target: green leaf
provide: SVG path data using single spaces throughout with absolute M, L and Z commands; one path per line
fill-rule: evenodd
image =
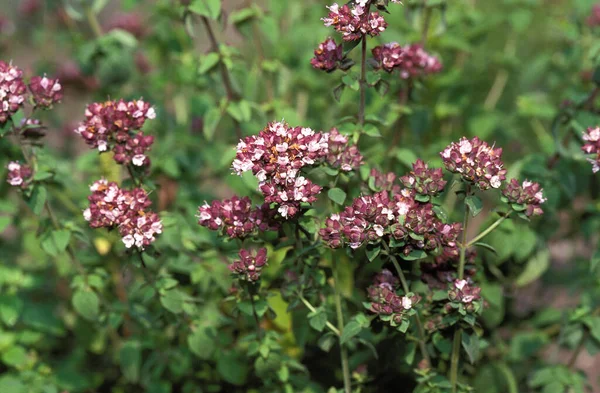
M 71 236 L 71 231 L 64 229 L 59 230 L 52 230 L 47 232 L 42 238 L 40 243 L 43 250 L 47 252 L 50 255 L 54 257 L 65 251 L 69 243 Z
M 308 315 L 309 321 L 310 326 L 314 328 L 316 330 L 320 332 L 322 332 L 324 329 L 326 325 L 327 321 L 327 316 L 326 312 L 322 309 L 317 309 L 315 313 L 312 313 Z
M 215 52 L 211 52 L 205 56 L 202 56 L 200 60 L 200 65 L 198 69 L 199 74 L 201 74 L 201 75 L 206 73 L 215 67 L 219 62 L 220 58 L 219 54 Z
M 366 73 L 366 80 L 368 85 L 371 86 L 375 85 L 381 78 L 381 77 L 380 73 L 371 71 Z
M 337 340 L 335 334 L 331 332 L 328 332 L 319 338 L 317 345 L 318 344 L 319 348 L 326 352 L 329 352 Z
M 215 20 L 219 18 L 221 11 L 221 0 L 194 0 L 189 6 L 189 10 L 194 13 Z
M 358 76 L 354 74 L 347 74 L 342 77 L 342 80 L 343 84 L 353 90 L 358 91 L 360 87 Z
M 359 334 L 362 329 L 362 326 L 357 321 L 351 320 L 353 321 L 348 322 L 344 328 L 341 335 L 340 339 L 340 343 L 343 344 L 347 343 L 350 339 Z
M 419 202 L 425 203 L 429 201 L 430 200 L 430 196 L 429 195 L 417 194 L 416 193 L 415 200 L 417 200 Z
M 90 321 L 96 321 L 98 317 L 99 311 L 99 301 L 98 297 L 95 292 L 89 290 L 81 289 L 76 291 L 72 299 L 72 303 L 75 309 L 81 316 Z
M 219 108 L 213 107 L 206 112 L 204 118 L 203 133 L 207 140 L 211 141 L 213 138 L 220 121 L 222 117 L 222 114 Z
M 241 24 L 246 21 L 252 18 L 256 17 L 260 15 L 260 9 L 254 6 L 244 8 L 231 12 L 228 18 L 229 22 L 235 25 Z
M 27 352 L 23 347 L 19 346 L 13 346 L 2 354 L 2 362 L 9 366 L 16 367 L 23 366 L 27 361 Z
M 411 168 L 413 163 L 417 160 L 417 157 L 414 152 L 408 149 L 402 148 L 396 150 L 396 158 L 403 164 L 407 167 Z
M 473 364 L 475 363 L 479 356 L 479 338 L 475 332 L 470 335 L 463 331 L 462 336 L 462 340 L 461 340 L 463 348 L 467 354 L 470 363 Z
M 486 243 L 481 242 L 477 242 L 473 245 L 476 246 L 481 247 L 486 249 L 494 253 L 495 254 L 497 254 L 497 250 L 492 246 Z
M 363 127 L 363 131 L 365 135 L 372 137 L 381 137 L 381 134 L 379 130 L 375 125 L 371 124 L 367 124 Z
M 366 250 L 367 257 L 370 262 L 371 262 L 377 258 L 381 251 L 381 247 L 380 246 L 377 246 L 373 247 L 368 247 Z
M 482 211 L 483 207 L 483 203 L 480 198 L 474 195 L 472 195 L 465 198 L 465 204 L 468 206 L 472 216 L 474 217 L 476 216 Z
M 227 113 L 231 115 L 234 119 L 241 123 L 249 121 L 251 118 L 251 106 L 246 100 L 242 100 L 238 102 L 230 102 L 227 108 Z
M 234 385 L 240 386 L 244 384 L 247 378 L 248 372 L 248 365 L 247 361 L 239 356 L 234 352 L 228 352 L 218 356 L 217 365 L 216 367 L 218 372 L 225 381 Z
M 119 362 L 122 373 L 125 380 L 131 383 L 139 382 L 141 362 L 142 362 L 141 345 L 139 341 L 135 340 L 130 340 L 123 344 L 119 352 Z
M 596 250 L 593 255 L 590 262 L 590 273 L 591 273 L 595 272 L 596 269 L 600 263 L 600 250 Z M 1 224 L 0 227 L 1 228 Z
M 9 216 L 0 216 L 0 233 L 2 233 L 12 222 L 12 218 Z
M 171 289 L 161 294 L 160 299 L 161 304 L 169 311 L 175 314 L 181 313 L 183 310 L 183 306 L 185 299 L 184 294 L 178 289 Z
M 427 255 L 425 251 L 421 250 L 413 250 L 407 255 L 402 255 L 400 256 L 403 260 L 410 261 L 423 259 L 427 257 Z
M 33 190 L 31 196 L 25 201 L 28 205 L 36 215 L 40 215 L 45 205 L 47 197 L 47 191 L 45 187 L 41 185 L 36 185 Z
M 211 358 L 216 348 L 216 342 L 214 337 L 210 337 L 207 333 L 207 329 L 198 328 L 198 329 L 188 336 L 187 342 L 190 349 L 192 353 L 193 353 L 201 359 L 206 360 Z
M 8 326 L 14 326 L 18 319 L 21 311 L 23 307 L 23 302 L 20 298 L 15 295 L 4 294 L 0 296 L 0 317 L 4 323 Z
M 524 270 L 517 278 L 515 282 L 516 287 L 520 287 L 525 286 L 536 280 L 549 268 L 550 264 L 550 253 L 547 248 L 539 251 L 528 261 Z
M 346 198 L 346 194 L 342 189 L 338 188 L 333 188 L 328 191 L 328 196 L 330 200 L 339 205 L 343 205 L 343 202 L 344 204 Z

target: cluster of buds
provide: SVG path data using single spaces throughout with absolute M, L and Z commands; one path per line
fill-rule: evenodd
M 373 37 L 378 35 L 386 29 L 387 23 L 381 15 L 377 12 L 369 12 L 368 7 L 368 1 L 364 0 L 359 0 L 350 6 L 347 4 L 340 6 L 336 3 L 327 7 L 329 10 L 328 16 L 321 19 L 326 26 L 333 26 L 335 30 L 342 33 L 344 41 L 353 41 L 362 39 L 365 35 L 369 35 Z
M 12 161 L 8 163 L 7 168 L 8 170 L 7 181 L 11 186 L 18 187 L 24 189 L 30 184 L 33 172 L 30 166 L 22 164 L 17 161 Z
M 229 265 L 229 269 L 242 280 L 251 282 L 255 282 L 259 280 L 263 268 L 267 263 L 267 252 L 266 248 L 260 248 L 258 251 L 245 249 L 241 249 L 239 252 L 239 260 L 234 261 L 233 263 Z
M 86 120 L 79 125 L 75 132 L 82 136 L 88 145 L 102 152 L 113 149 L 115 153 L 115 159 L 118 163 L 127 165 L 131 163 L 136 166 L 142 166 L 149 165 L 149 160 L 145 154 L 150 148 L 153 142 L 153 137 L 144 135 L 140 130 L 145 123 L 146 119 L 154 119 L 156 115 L 154 109 L 147 103 L 141 100 L 136 100 L 127 102 L 122 99 L 118 101 L 109 101 L 102 103 L 95 103 L 88 105 L 85 112 Z
M 136 188 L 131 191 L 122 189 L 115 183 L 102 179 L 92 184 L 90 188 L 91 194 L 88 198 L 90 205 L 83 213 L 85 220 L 89 222 L 90 227 L 95 228 L 105 227 L 110 229 L 117 228 L 126 247 L 130 248 L 135 245 L 139 250 L 155 241 L 155 235 L 162 233 L 162 224 L 157 214 L 148 210 L 151 204 L 147 194 L 142 188 Z
M 269 208 L 269 204 L 264 204 L 259 207 L 254 207 L 249 197 L 240 198 L 235 196 L 230 199 L 226 199 L 221 201 L 213 201 L 210 205 L 207 203 L 199 208 L 198 214 L 199 224 L 212 230 L 218 230 L 222 231 L 231 238 L 243 238 L 257 231 L 276 230 L 278 227 L 273 217 L 275 212 Z
M 446 253 L 442 253 L 441 255 L 435 257 L 434 262 L 425 261 L 420 263 L 421 277 L 421 281 L 427 284 L 430 289 L 446 289 L 450 283 L 454 282 L 456 278 L 458 267 L 458 258 L 454 255 L 450 255 Z M 476 256 L 476 251 L 468 249 L 466 256 L 466 266 L 464 272 L 465 277 L 468 279 L 474 276 L 477 270 L 473 267 Z
M 470 304 L 476 301 L 481 299 L 481 288 L 476 286 L 471 282 L 467 280 L 463 279 L 458 279 L 454 281 L 453 286 L 449 291 L 448 296 L 451 301 L 466 304 Z
M 315 56 L 311 59 L 311 65 L 316 69 L 320 69 L 329 72 L 331 72 L 338 68 L 339 65 L 343 58 L 343 52 L 342 45 L 337 43 L 331 38 L 327 38 L 324 42 L 320 43 L 314 53 Z
M 510 203 L 515 210 L 521 212 L 528 217 L 542 215 L 544 210 L 539 206 L 547 200 L 543 195 L 543 190 L 538 182 L 537 183 L 526 180 L 521 184 L 515 179 L 511 179 L 507 184 L 503 191 L 503 194 L 509 204 Z
M 593 158 L 588 158 L 588 161 L 593 165 L 592 169 L 594 173 L 600 171 L 600 127 L 590 127 L 583 135 L 582 139 L 586 142 L 582 147 L 583 152 L 589 154 L 593 154 L 596 156 Z
M 390 198 L 388 191 L 384 191 L 357 198 L 339 214 L 334 214 L 325 221 L 325 225 L 320 231 L 320 235 L 330 248 L 338 248 L 347 243 L 352 249 L 360 248 L 365 242 L 375 243 L 387 236 L 394 238 L 396 247 L 402 247 L 402 252 L 406 257 L 414 250 L 422 250 L 432 253 L 444 252 L 450 255 L 458 255 L 456 240 L 461 230 L 460 223 L 446 224 L 439 220 L 435 214 L 431 203 L 420 203 L 416 201 L 414 193 L 406 189 Z
M 420 77 L 440 72 L 442 69 L 442 65 L 438 58 L 428 53 L 418 44 L 413 44 L 402 46 L 396 42 L 392 42 L 373 48 L 372 51 L 376 66 L 390 73 L 398 69 L 401 78 L 406 79 Z
M 400 331 L 405 331 L 408 327 L 408 320 L 406 317 L 411 315 L 413 307 L 419 300 L 418 296 L 411 294 L 407 294 L 403 296 L 397 294 L 398 286 L 398 280 L 389 270 L 385 269 L 382 272 L 375 276 L 373 284 L 367 290 L 368 298 L 370 302 L 367 306 L 370 311 L 378 315 L 382 321 L 389 321 L 392 326 L 398 326 Z
M 398 194 L 401 190 L 400 185 L 396 183 L 397 177 L 393 172 L 383 173 L 376 169 L 372 168 L 369 175 L 369 185 L 378 190 L 383 190 L 391 192 L 394 194 Z
M 451 172 L 460 174 L 464 180 L 474 184 L 481 190 L 486 190 L 492 188 L 499 189 L 506 178 L 507 172 L 501 160 L 502 148 L 495 148 L 482 141 L 477 136 L 470 140 L 464 137 L 457 143 L 453 142 L 440 154 L 443 160 L 444 166 Z
M 11 116 L 18 111 L 25 101 L 26 86 L 23 80 L 23 71 L 19 68 L 10 64 L 8 64 L 0 60 L 0 125 L 6 123 Z
M 278 211 L 283 218 L 293 217 L 300 209 L 301 203 L 311 203 L 315 201 L 322 188 L 300 175 L 300 171 L 303 167 L 316 164 L 324 160 L 329 153 L 329 134 L 316 132 L 309 128 L 297 127 L 293 128 L 283 122 L 269 123 L 258 135 L 247 137 L 238 144 L 236 157 L 233 163 L 233 169 L 239 175 L 247 171 L 252 171 L 259 181 L 259 188 L 265 197 L 265 202 L 278 204 Z
M 51 108 L 53 104 L 59 102 L 62 98 L 62 87 L 58 80 L 59 79 L 52 79 L 45 77 L 35 76 L 31 78 L 29 85 L 33 100 L 36 106 L 42 108 Z
M 586 21 L 588 26 L 593 27 L 600 25 L 600 4 L 595 4 L 592 8 L 591 13 L 588 17 Z
M 360 153 L 357 146 L 349 143 L 349 138 L 341 133 L 335 128 L 332 128 L 329 133 L 329 152 L 326 158 L 327 163 L 334 168 L 338 168 L 346 172 L 358 169 L 362 163 L 363 157 Z
M 406 188 L 414 190 L 417 194 L 426 195 L 432 197 L 437 195 L 442 192 L 447 182 L 443 178 L 442 168 L 430 169 L 426 163 L 419 158 L 412 166 L 413 170 L 408 174 L 399 179 Z

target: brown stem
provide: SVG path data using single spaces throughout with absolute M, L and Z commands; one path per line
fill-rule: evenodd
M 366 92 L 367 85 L 366 78 L 366 55 L 367 47 L 366 36 L 363 35 L 361 43 L 361 71 L 359 83 L 360 92 L 360 96 L 358 112 L 358 122 L 361 128 L 361 133 L 365 122 L 365 114 Z

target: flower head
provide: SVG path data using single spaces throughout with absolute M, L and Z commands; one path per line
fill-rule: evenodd
M 582 147 L 582 151 L 588 154 L 595 154 L 594 158 L 588 158 L 588 160 L 592 165 L 592 169 L 594 173 L 600 171 L 600 127 L 590 127 L 583 135 L 583 139 L 585 142 Z
M 314 53 L 315 56 L 311 59 L 311 65 L 316 69 L 320 69 L 329 72 L 334 71 L 338 66 L 343 57 L 342 45 L 337 43 L 331 38 L 327 38 L 324 42 L 320 43 Z
M 442 192 L 447 182 L 443 178 L 443 173 L 441 168 L 431 169 L 428 166 L 424 161 L 418 159 L 412 166 L 413 170 L 408 174 L 400 178 L 401 182 L 406 188 L 415 190 L 419 194 L 433 196 L 435 196 Z
M 490 188 L 500 188 L 506 177 L 507 172 L 501 160 L 502 149 L 490 146 L 485 142 L 476 137 L 470 140 L 463 137 L 458 143 L 453 142 L 440 154 L 443 160 L 444 166 L 451 172 L 460 174 L 464 180 L 474 184 L 481 190 L 486 190 Z
M 19 187 L 23 189 L 27 187 L 31 181 L 31 179 L 33 172 L 30 166 L 21 163 L 17 161 L 12 161 L 8 163 L 7 168 L 8 170 L 7 181 L 10 185 L 15 187 Z
M 241 279 L 246 281 L 255 282 L 259 280 L 263 268 L 267 263 L 267 252 L 266 248 L 260 248 L 258 251 L 254 250 L 243 249 L 239 251 L 239 260 L 234 261 L 233 263 L 229 265 L 229 269 Z
M 509 203 L 514 204 L 521 205 L 519 209 L 521 211 L 528 217 L 539 215 L 543 215 L 543 209 L 539 206 L 548 200 L 543 195 L 543 190 L 540 185 L 540 184 L 526 180 L 521 184 L 515 179 L 511 179 L 503 190 L 503 195 L 505 196 Z
M 464 304 L 469 304 L 481 299 L 481 288 L 474 285 L 470 280 L 462 279 L 456 279 L 453 284 L 453 288 L 450 290 L 449 295 L 450 300 L 460 302 Z
M 327 163 L 334 168 L 340 168 L 341 170 L 346 172 L 358 169 L 362 163 L 363 157 L 360 153 L 357 146 L 349 143 L 348 137 L 342 134 L 335 128 L 332 128 L 329 133 L 329 152 L 326 158 Z
M 364 35 L 377 36 L 386 29 L 387 24 L 383 17 L 377 12 L 368 12 L 364 5 L 359 3 L 355 4 L 351 7 L 347 4 L 340 7 L 337 2 L 327 7 L 329 10 L 328 16 L 322 19 L 326 26 L 333 26 L 335 30 L 342 33 L 344 41 L 353 41 L 361 39 Z
M 441 71 L 442 65 L 438 58 L 428 53 L 418 44 L 413 44 L 402 46 L 396 42 L 392 42 L 373 48 L 371 52 L 378 67 L 383 69 L 388 72 L 399 71 L 401 78 L 405 79 L 421 77 L 431 74 L 437 73 Z
M 30 79 L 29 86 L 35 105 L 42 108 L 50 108 L 55 103 L 59 102 L 62 98 L 62 87 L 58 80 L 59 79 L 52 79 L 45 77 L 35 76 Z
M 12 115 L 18 111 L 25 101 L 26 87 L 22 77 L 24 72 L 19 68 L 10 64 L 8 64 L 0 60 L 0 125 L 4 124 Z

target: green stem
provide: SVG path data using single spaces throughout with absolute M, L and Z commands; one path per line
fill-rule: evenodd
M 102 29 L 95 14 L 92 9 L 88 7 L 85 12 L 86 17 L 89 25 L 96 38 L 98 38 L 102 37 L 103 33 Z
M 249 288 L 250 299 L 252 308 L 252 310 L 256 325 L 257 329 L 257 334 L 260 341 L 262 341 L 263 335 L 263 331 L 260 325 L 260 319 L 256 311 L 254 297 L 254 290 L 253 288 Z M 250 284 L 248 285 L 252 285 L 254 284 Z
M 336 261 L 335 258 L 332 258 L 333 282 L 338 328 L 340 337 L 343 332 L 344 326 L 344 322 L 342 306 L 341 295 L 338 288 L 339 280 Z M 340 349 L 341 361 L 343 377 L 344 393 L 351 393 L 351 383 L 347 348 L 340 340 Z
M 366 57 L 367 45 L 366 36 L 363 36 L 361 43 L 361 70 L 359 84 L 360 92 L 360 96 L 358 114 L 358 122 L 362 130 L 365 122 L 365 113 L 366 91 Z
M 299 294 L 299 298 L 306 307 L 312 312 L 316 312 L 316 308 L 301 294 Z M 340 330 L 333 325 L 333 324 L 328 321 L 327 320 L 326 325 L 332 332 L 338 336 L 340 336 L 341 335 Z
M 453 341 L 453 348 L 451 357 L 450 378 L 453 393 L 457 392 L 458 375 L 462 330 L 463 329 L 456 325 Z M 465 209 L 463 223 L 462 241 L 460 247 L 460 255 L 458 273 L 458 279 L 464 279 L 464 271 L 466 260 L 467 239 L 466 241 L 468 226 L 468 222 L 470 211 L 469 207 L 465 203 Z M 465 197 L 470 195 L 470 186 L 467 185 Z
M 426 338 L 425 333 L 422 322 L 418 313 L 415 316 L 415 320 L 419 337 L 418 341 L 421 354 L 423 358 L 427 361 L 428 365 L 431 365 L 431 360 L 428 352 L 426 346 Z M 396 270 L 402 285 L 403 290 L 406 294 L 410 292 L 410 289 L 408 283 L 400 265 L 396 257 L 392 253 L 387 243 L 384 240 L 382 243 L 386 251 Z
M 489 227 L 474 238 L 467 243 L 464 247 L 465 249 L 471 246 L 486 236 L 502 223 L 505 220 L 510 216 L 511 212 L 508 213 L 501 217 L 496 221 Z

